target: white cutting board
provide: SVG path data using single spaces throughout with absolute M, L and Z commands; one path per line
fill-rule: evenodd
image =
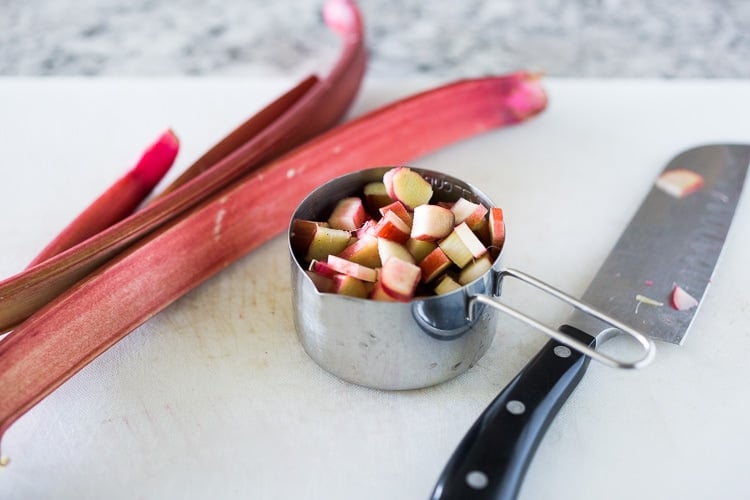
M 286 244 L 280 236 L 196 289 L 105 353 L 19 420 L 4 436 L 2 451 L 12 460 L 0 473 L 0 499 L 94 498 L 426 499 L 445 462 L 473 420 L 546 340 L 508 319 L 482 362 L 461 377 L 433 388 L 400 393 L 366 390 L 329 376 L 306 356 L 293 332 Z M 524 270 L 579 296 L 663 165 L 682 148 L 713 141 L 750 142 L 750 83 L 557 80 L 546 81 L 551 105 L 543 115 L 525 125 L 493 132 L 415 161 L 415 165 L 445 171 L 481 187 L 505 209 L 508 224 L 505 264 Z M 727 249 L 685 346 L 659 344 L 656 361 L 643 371 L 622 372 L 594 364 L 547 432 L 528 471 L 519 499 L 664 499 L 747 498 L 750 437 L 750 311 L 746 257 L 750 243 L 750 201 L 747 194 L 739 208 Z M 180 170 L 247 116 L 290 86 L 292 81 L 218 80 L 5 80 L 0 80 L 0 275 L 17 273 L 62 226 L 131 165 L 143 148 L 165 127 L 172 126 L 184 143 L 175 169 Z M 436 82 L 367 82 L 353 112 L 357 114 Z M 505 290 L 508 301 L 532 312 L 546 309 L 545 319 L 555 326 L 566 312 L 526 290 Z M 609 350 L 623 355 L 628 347 L 615 343 Z

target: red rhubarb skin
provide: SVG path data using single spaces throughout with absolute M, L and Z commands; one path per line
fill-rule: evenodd
M 520 122 L 545 109 L 546 99 L 537 80 L 524 72 L 502 77 L 491 77 L 454 83 L 395 103 L 338 127 L 244 178 L 239 184 L 220 193 L 149 237 L 85 279 L 40 310 L 0 342 L 0 387 L 5 388 L 0 403 L 0 436 L 19 417 L 97 356 L 175 300 L 236 260 L 284 231 L 296 207 L 311 190 L 334 177 L 369 166 L 402 164 L 459 140 L 506 125 Z M 522 94 L 534 99 L 535 107 L 521 98 Z M 524 105 L 517 109 L 513 103 L 522 100 Z

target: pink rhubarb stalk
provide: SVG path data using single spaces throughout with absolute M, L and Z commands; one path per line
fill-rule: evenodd
M 366 57 L 362 22 L 358 11 L 352 2 L 345 0 L 328 0 L 324 8 L 332 28 L 344 39 L 344 48 L 338 62 L 328 76 L 301 94 L 293 91 L 284 96 L 286 102 L 274 109 L 283 110 L 278 117 L 242 145 L 233 149 L 234 143 L 220 149 L 224 152 L 231 151 L 214 165 L 138 212 L 76 246 L 46 261 L 0 283 L 0 332 L 8 331 L 34 312 L 137 240 L 195 206 L 199 203 L 281 153 L 335 125 L 344 115 L 357 93 L 365 71 Z
M 36 257 L 28 267 L 32 267 L 89 238 L 127 217 L 138 207 L 169 170 L 179 152 L 179 140 L 171 130 L 167 130 L 145 151 L 136 165 L 129 172 L 119 179 L 82 212 L 49 244 Z
M 130 248 L 37 312 L 0 342 L 0 436 L 17 419 L 79 370 L 134 329 L 184 294 L 286 229 L 295 208 L 310 191 L 336 176 L 368 166 L 401 164 L 462 139 L 502 126 L 523 121 L 544 109 L 547 100 L 537 80 L 524 72 L 513 75 L 462 81 L 425 92 L 381 108 L 333 129 L 245 177 L 241 182 L 220 192 L 204 203 Z

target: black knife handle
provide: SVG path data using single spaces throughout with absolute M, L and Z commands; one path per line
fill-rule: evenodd
M 480 416 L 467 433 L 445 467 L 432 494 L 432 500 L 480 500 L 495 499 L 510 500 L 516 497 L 529 463 L 546 430 L 559 409 L 578 384 L 588 366 L 589 358 L 555 341 L 550 341 L 541 350 L 503 390 Z M 594 348 L 595 338 L 571 326 L 562 326 L 559 330 Z

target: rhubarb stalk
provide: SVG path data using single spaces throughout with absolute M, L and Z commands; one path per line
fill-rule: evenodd
M 391 104 L 337 127 L 244 177 L 242 181 L 224 190 L 178 219 L 154 232 L 41 309 L 0 342 L 0 437 L 12 423 L 79 370 L 131 331 L 181 296 L 247 253 L 285 230 L 295 208 L 308 192 L 336 176 L 372 165 L 402 164 L 456 141 L 502 126 L 523 121 L 546 107 L 546 99 L 537 79 L 523 72 L 503 77 L 491 77 L 454 83 Z
M 280 115 L 242 145 L 232 150 L 233 144 L 221 149 L 218 155 L 231 151 L 212 166 L 138 212 L 76 246 L 54 257 L 0 283 L 0 332 L 7 331 L 127 247 L 160 226 L 168 222 L 269 160 L 336 124 L 344 115 L 356 95 L 364 74 L 366 62 L 363 28 L 359 12 L 350 0 L 328 0 L 323 10 L 330 27 L 339 34 L 344 42 L 344 48 L 338 61 L 328 76 L 304 92 L 291 91 L 284 96 L 285 104 L 273 107 Z
M 143 154 L 138 162 L 129 172 L 119 179 L 94 201 L 54 238 L 28 266 L 32 267 L 91 237 L 127 217 L 140 205 L 171 167 L 179 151 L 179 140 L 171 130 L 167 130 Z

